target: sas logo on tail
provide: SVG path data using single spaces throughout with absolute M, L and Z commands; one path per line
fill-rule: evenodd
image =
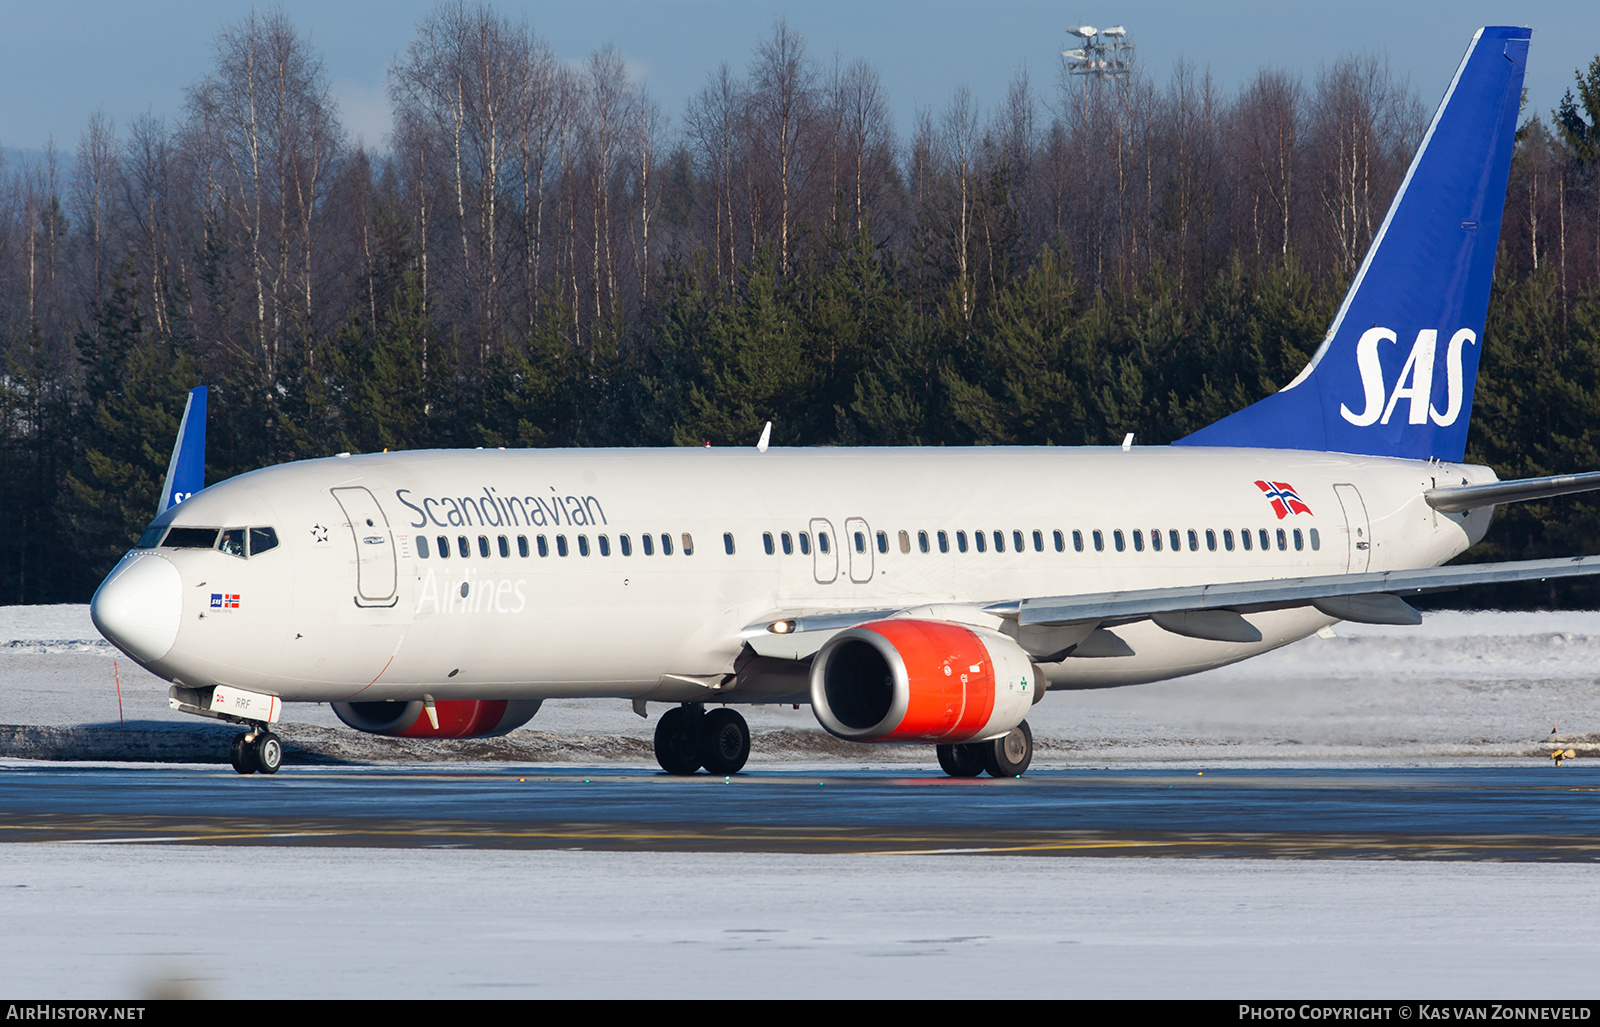
M 1364 395 L 1364 409 L 1358 414 L 1342 403 L 1339 414 L 1351 424 L 1361 428 L 1376 423 L 1388 424 L 1402 398 L 1409 401 L 1406 411 L 1407 422 L 1414 425 L 1425 425 L 1429 420 L 1441 427 L 1454 424 L 1461 412 L 1464 396 L 1462 351 L 1465 344 L 1477 344 L 1476 334 L 1470 329 L 1460 329 L 1449 341 L 1445 355 L 1447 408 L 1442 412 L 1431 404 L 1438 333 L 1435 329 L 1420 330 L 1390 394 L 1384 382 L 1379 347 L 1382 342 L 1397 343 L 1396 331 L 1374 326 L 1362 335 L 1356 345 L 1356 358 Z
M 1298 495 L 1291 485 L 1285 482 L 1270 482 L 1258 479 L 1254 484 L 1261 490 L 1270 503 L 1279 521 L 1291 514 L 1301 514 L 1312 515 L 1310 508 Z

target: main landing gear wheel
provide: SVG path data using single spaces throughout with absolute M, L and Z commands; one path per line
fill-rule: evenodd
M 658 763 L 666 773 L 676 775 L 692 775 L 701 767 L 697 728 L 704 715 L 700 707 L 686 704 L 668 710 L 659 720 L 654 735 L 654 749 Z
M 1031 763 L 1033 747 L 1031 731 L 1024 720 L 1003 737 L 979 744 L 983 756 L 984 768 L 993 778 L 1020 777 L 1028 768 Z
M 709 773 L 727 775 L 738 773 L 746 763 L 750 750 L 750 733 L 745 719 L 736 711 L 724 707 L 710 711 L 702 717 L 699 728 L 700 762 Z
M 985 743 L 966 743 L 962 744 L 940 744 L 935 747 L 940 766 L 948 776 L 958 778 L 971 778 L 979 776 L 985 769 L 984 755 Z

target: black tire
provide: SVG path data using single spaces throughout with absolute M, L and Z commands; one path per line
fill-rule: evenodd
M 1025 720 L 1005 736 L 981 744 L 985 769 L 992 778 L 1019 777 L 1025 773 L 1031 763 L 1033 745 L 1030 730 Z
M 692 775 L 700 768 L 700 759 L 692 716 L 686 708 L 680 706 L 669 709 L 659 720 L 654 735 L 654 749 L 658 763 L 666 773 L 676 775 Z
M 699 729 L 699 751 L 701 765 L 711 774 L 730 775 L 738 773 L 746 763 L 750 750 L 750 733 L 745 719 L 733 709 L 718 708 L 710 711 L 701 718 Z
M 254 743 L 250 747 L 258 770 L 263 774 L 275 774 L 282 764 L 283 754 L 281 739 L 274 733 L 267 731 L 258 733 Z
M 258 770 L 253 748 L 246 740 L 246 736 L 242 734 L 235 736 L 230 751 L 230 761 L 236 772 L 242 775 L 254 774 Z
M 948 776 L 959 778 L 971 778 L 979 776 L 986 769 L 982 750 L 986 747 L 981 744 L 966 744 L 950 745 L 943 744 L 935 746 L 940 766 Z

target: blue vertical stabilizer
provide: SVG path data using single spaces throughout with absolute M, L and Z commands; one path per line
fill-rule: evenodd
M 173 450 L 162 496 L 157 513 L 159 515 L 204 488 L 207 386 L 198 386 L 190 391 Z
M 1333 323 L 1309 365 L 1284 389 L 1177 442 L 1182 445 L 1322 450 L 1368 455 L 1459 460 L 1463 457 L 1503 211 L 1530 34 L 1527 28 L 1485 27 L 1475 35 Z

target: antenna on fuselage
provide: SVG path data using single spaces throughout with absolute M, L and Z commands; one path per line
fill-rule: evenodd
M 763 453 L 767 451 L 769 444 L 771 435 L 772 425 L 772 421 L 767 421 L 756 447 L 759 453 Z

